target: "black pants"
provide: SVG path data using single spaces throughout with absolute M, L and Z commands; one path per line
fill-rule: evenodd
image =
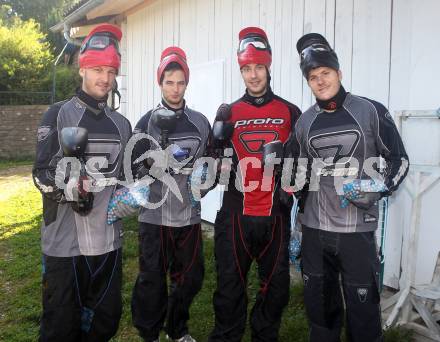
M 252 341 L 277 342 L 282 312 L 289 299 L 289 272 L 288 245 L 290 234 L 290 229 L 286 219 L 281 216 L 261 217 L 245 216 L 224 211 L 219 211 L 216 218 L 215 227 L 215 254 L 217 274 L 217 288 L 213 297 L 215 316 L 215 326 L 208 341 L 218 341 L 231 342 L 240 341 L 244 333 L 246 324 L 248 299 L 246 291 L 247 287 L 247 275 L 254 258 L 258 265 L 258 274 L 260 281 L 260 288 L 256 297 L 256 302 L 251 312 L 250 324 L 252 331 Z
M 143 223 L 139 223 L 139 265 L 140 271 L 133 290 L 132 303 L 132 311 L 133 323 L 139 331 L 142 338 L 146 341 L 152 341 L 157 339 L 166 319 L 167 319 L 165 330 L 171 338 L 176 339 L 181 337 L 188 333 L 187 322 L 189 318 L 189 308 L 194 298 L 201 288 L 204 276 L 204 265 L 202 237 L 200 224 L 175 228 Z M 169 270 L 171 283 L 167 294 L 167 280 L 166 275 Z
M 381 323 L 380 297 L 378 287 L 379 270 L 380 266 L 378 257 L 374 232 L 354 233 L 337 233 L 308 228 L 303 226 L 302 245 L 302 257 L 305 306 L 310 325 L 310 342 L 339 342 L 344 315 L 343 303 L 339 278 L 341 274 L 343 294 L 346 308 L 347 332 L 347 340 L 353 342 L 374 342 L 383 341 Z
M 43 279 L 42 283 L 43 309 L 41 321 L 39 341 L 44 342 L 85 342 L 108 341 L 116 334 L 122 311 L 121 289 L 122 275 L 122 251 L 119 249 L 103 255 L 95 256 L 55 257 L 43 255 Z

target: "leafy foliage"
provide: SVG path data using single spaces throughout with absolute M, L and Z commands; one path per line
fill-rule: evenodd
M 61 34 L 57 33 L 53 33 L 49 31 L 49 28 L 54 25 L 62 19 L 64 9 L 72 5 L 77 0 L 0 0 L 0 3 L 10 7 L 12 13 L 19 16 L 24 21 L 31 19 L 33 19 L 40 24 L 41 30 L 43 32 L 47 32 L 47 38 L 49 43 L 56 53 L 60 52 L 65 42 Z
M 40 25 L 33 19 L 23 20 L 7 5 L 0 5 L 0 91 L 16 91 L 18 94 L 8 95 L 10 104 L 25 104 L 41 98 L 43 103 L 48 103 L 48 95 L 37 96 L 25 92 L 36 91 L 45 92 L 52 91 L 53 67 L 54 56 L 44 34 L 40 31 Z M 55 100 L 59 101 L 69 97 L 74 94 L 75 88 L 82 84 L 76 68 L 63 65 L 58 65 L 56 69 L 56 95 Z
M 45 40 L 45 36 L 40 30 L 40 26 L 32 19 L 25 21 L 15 16 L 7 18 L 0 17 L 0 90 L 33 90 L 38 89 L 43 79 L 46 75 L 50 62 L 53 58 L 49 45 Z M 5 7 L 2 6 L 2 14 L 4 14 Z
M 61 101 L 72 97 L 75 93 L 76 88 L 81 86 L 82 81 L 80 76 L 76 67 L 61 64 L 56 67 L 56 83 L 55 98 L 55 102 Z M 47 75 L 42 85 L 42 88 L 50 90 L 52 89 L 52 82 L 53 70 L 51 69 Z

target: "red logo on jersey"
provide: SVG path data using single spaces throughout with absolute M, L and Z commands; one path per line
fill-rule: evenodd
M 335 101 L 333 101 L 328 104 L 328 108 L 329 110 L 333 110 L 337 108 L 337 105 Z
M 261 152 L 263 145 L 278 139 L 278 133 L 274 131 L 256 131 L 252 132 L 243 132 L 238 136 L 243 145 L 249 153 L 257 153 Z

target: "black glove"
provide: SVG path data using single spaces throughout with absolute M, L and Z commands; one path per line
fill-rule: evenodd
M 279 191 L 279 193 L 280 203 L 289 210 L 292 208 L 293 204 L 293 196 L 294 195 L 290 194 L 281 188 Z
M 349 199 L 350 202 L 357 207 L 361 209 L 366 210 L 370 209 L 377 201 L 381 199 L 382 195 L 381 193 L 375 192 L 361 192 L 360 196 L 358 198 L 354 199 Z
M 233 133 L 233 123 L 227 122 L 231 117 L 231 105 L 223 103 L 219 107 L 217 111 L 215 120 L 212 129 L 210 146 L 212 150 L 210 154 L 216 158 L 222 158 L 223 156 L 224 148 L 228 145 Z
M 82 216 L 86 216 L 92 210 L 93 206 L 94 195 L 90 192 L 86 192 L 84 195 L 80 195 L 77 201 L 71 203 L 72 209 L 76 212 Z
M 79 214 L 83 216 L 87 215 L 91 211 L 93 207 L 94 196 L 92 192 L 88 191 L 85 186 L 85 182 L 90 182 L 90 177 L 82 175 L 78 178 L 72 178 L 68 183 L 68 188 L 65 192 L 65 202 L 70 203 L 73 210 Z
M 216 114 L 215 121 L 229 121 L 232 115 L 231 106 L 228 104 L 224 103 L 219 106 L 219 107 Z
M 284 153 L 284 148 L 283 143 L 279 140 L 277 140 L 264 144 L 262 150 L 262 166 L 263 170 L 266 165 L 270 165 L 272 164 L 274 165 L 274 169 L 276 174 L 280 173 L 282 169 L 282 161 Z M 277 164 L 275 163 L 275 159 L 281 159 L 281 162 Z
M 232 123 L 230 123 L 222 121 L 215 121 L 213 125 L 212 132 L 212 145 L 216 148 L 224 148 L 224 147 L 231 138 L 233 133 L 233 127 Z

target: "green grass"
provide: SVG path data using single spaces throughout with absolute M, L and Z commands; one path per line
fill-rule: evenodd
M 196 297 L 191 307 L 191 319 L 189 323 L 189 328 L 192 335 L 198 341 L 207 341 L 207 337 L 214 323 L 214 315 L 212 305 L 212 295 L 215 289 L 216 281 L 214 264 L 213 245 L 212 239 L 205 239 L 204 245 L 206 272 L 202 290 Z M 131 325 L 130 305 L 131 293 L 136 276 L 137 268 L 137 241 L 136 222 L 131 219 L 125 222 L 124 263 L 124 286 L 123 294 L 124 310 L 120 328 L 118 334 L 112 341 L 124 342 L 141 341 L 137 336 L 137 332 Z M 290 304 L 283 317 L 281 332 L 280 341 L 307 341 L 307 324 L 302 302 L 302 286 L 297 286 L 292 287 Z M 248 286 L 250 298 L 252 298 L 258 288 L 254 269 L 249 277 L 250 281 Z M 243 341 L 250 341 L 250 333 L 248 328 Z
M 39 227 L 41 220 L 41 199 L 30 178 L 21 177 L 14 180 L 12 185 L 10 179 L 6 182 L 0 177 L 0 288 L 1 293 L 0 308 L 0 341 L 17 342 L 36 341 L 38 336 L 39 316 L 41 312 L 41 290 L 40 286 L 41 272 L 41 259 Z M 137 224 L 133 218 L 125 221 L 123 302 L 124 306 L 123 315 L 118 333 L 112 341 L 124 342 L 141 341 L 131 323 L 130 304 L 131 293 L 137 272 Z M 215 286 L 215 274 L 213 250 L 213 240 L 205 239 L 205 253 L 206 273 L 203 288 L 196 298 L 191 308 L 190 332 L 200 342 L 206 341 L 214 320 L 212 304 L 212 296 Z M 284 314 L 280 331 L 280 342 L 307 341 L 308 329 L 302 301 L 302 289 L 301 284 L 291 287 L 291 297 L 289 305 Z M 408 342 L 412 340 L 410 331 L 401 329 L 394 329 L 387 332 L 386 342 Z M 249 285 L 249 298 L 253 298 L 258 286 L 255 275 L 255 269 L 252 269 Z M 250 341 L 248 328 L 243 341 Z

